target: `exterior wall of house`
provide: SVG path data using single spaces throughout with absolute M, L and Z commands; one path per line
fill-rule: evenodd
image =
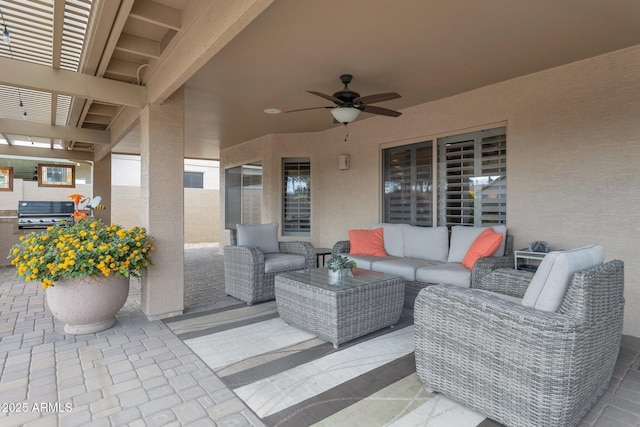
M 573 248 L 592 243 L 604 245 L 606 259 L 622 259 L 625 263 L 626 310 L 624 333 L 640 337 L 640 263 L 637 256 L 637 243 L 640 229 L 640 175 L 637 171 L 640 159 L 640 46 L 631 48 L 515 79 L 407 109 L 400 118 L 377 117 L 367 118 L 366 114 L 350 125 L 348 142 L 344 142 L 344 128 L 340 126 L 319 134 L 271 135 L 221 151 L 221 180 L 224 168 L 258 160 L 263 161 L 264 193 L 263 220 L 281 222 L 281 157 L 307 156 L 311 158 L 312 176 L 312 233 L 308 240 L 318 247 L 329 247 L 339 240 L 347 239 L 347 229 L 368 227 L 381 219 L 381 149 L 506 124 L 508 182 L 507 225 L 518 249 L 535 240 L 546 240 L 555 248 Z M 342 154 L 351 155 L 350 170 L 338 170 L 337 157 Z
M 184 243 L 207 243 L 220 241 L 220 203 L 218 166 L 210 161 L 202 161 L 191 159 L 185 159 L 185 170 L 193 172 L 203 172 L 203 188 L 185 188 L 184 201 L 185 208 L 184 219 Z M 140 160 L 139 156 L 121 155 L 115 154 L 113 158 L 113 170 L 118 172 L 112 174 L 112 221 L 125 227 L 129 227 L 141 224 L 141 217 Z

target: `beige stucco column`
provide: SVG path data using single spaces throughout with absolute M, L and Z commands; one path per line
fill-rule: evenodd
M 141 309 L 150 320 L 180 315 L 183 311 L 184 277 L 184 232 L 183 228 L 184 216 L 184 190 L 183 186 L 184 152 L 184 91 L 181 87 L 161 105 L 147 105 L 140 114 L 141 181 L 142 223 L 154 240 L 156 249 L 152 256 L 154 266 L 148 269 L 142 281 Z
M 109 153 L 100 160 L 94 163 L 93 172 L 93 190 L 92 199 L 99 195 L 102 199 L 100 204 L 104 206 L 104 210 L 94 210 L 94 216 L 102 220 L 106 224 L 111 224 L 111 153 Z

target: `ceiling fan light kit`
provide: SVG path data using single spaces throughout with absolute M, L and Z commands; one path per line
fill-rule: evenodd
M 347 124 L 352 122 L 357 119 L 360 113 L 359 109 L 352 107 L 336 107 L 332 109 L 331 108 L 331 112 L 336 121 L 340 122 L 346 126 Z

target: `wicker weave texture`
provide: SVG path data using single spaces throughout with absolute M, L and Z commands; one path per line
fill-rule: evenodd
M 511 268 L 500 268 L 484 276 L 479 282 L 475 288 L 508 295 L 519 298 L 523 297 L 533 277 L 533 272 L 518 270 Z
M 278 272 L 265 273 L 264 253 L 256 247 L 244 246 L 224 246 L 224 262 L 225 292 L 229 295 L 251 304 L 258 302 L 271 300 L 275 298 L 274 277 Z M 309 242 L 279 242 L 281 253 L 289 253 L 303 255 L 305 259 L 305 268 L 316 267 L 316 255 L 315 250 Z
M 331 343 L 337 348 L 340 344 L 387 326 L 392 326 L 399 320 L 402 310 L 404 294 L 403 280 L 399 277 L 377 274 L 358 276 L 354 279 L 367 281 L 356 286 L 318 286 L 298 273 L 277 274 L 275 281 L 276 302 L 280 316 L 286 322 L 306 330 Z M 328 281 L 326 270 L 317 269 L 310 272 L 316 276 L 323 276 Z
M 623 290 L 624 284 L 623 261 L 615 260 L 575 274 L 558 313 L 544 312 L 505 301 L 475 290 L 442 285 L 429 287 L 419 293 L 415 306 L 415 348 L 417 373 L 427 389 L 439 392 L 508 426 L 575 426 L 608 387 L 620 347 L 624 304 Z

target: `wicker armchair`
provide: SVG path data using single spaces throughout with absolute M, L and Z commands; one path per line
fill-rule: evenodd
M 295 241 L 291 242 L 277 242 L 277 228 L 272 238 L 275 248 L 268 250 L 259 242 L 254 245 L 232 232 L 231 241 L 233 245 L 224 246 L 224 263 L 225 293 L 243 301 L 250 305 L 257 302 L 273 300 L 275 296 L 274 278 L 276 274 L 284 272 L 312 268 L 316 266 L 316 252 L 314 247 L 308 242 Z M 274 224 L 264 224 L 255 226 L 246 226 L 256 228 L 268 227 L 272 229 Z
M 495 271 L 481 282 L 485 291 L 444 285 L 430 286 L 419 293 L 415 305 L 415 348 L 417 372 L 426 389 L 441 393 L 501 423 L 511 426 L 575 426 L 608 387 L 620 347 L 623 316 L 623 261 L 615 260 L 573 273 L 558 311 L 544 311 L 500 298 L 487 291 L 502 288 L 505 280 L 510 280 L 515 290 L 510 297 L 521 297 L 532 275 Z

